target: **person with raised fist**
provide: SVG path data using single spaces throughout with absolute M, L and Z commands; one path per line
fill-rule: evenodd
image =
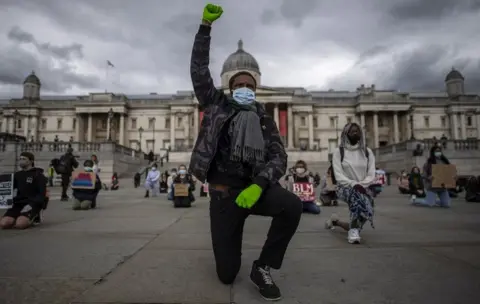
M 211 234 L 217 274 L 222 283 L 232 284 L 240 270 L 243 229 L 246 218 L 251 214 L 274 217 L 268 235 L 259 258 L 253 262 L 250 278 L 266 300 L 279 300 L 282 294 L 271 277 L 270 268 L 280 269 L 287 247 L 297 228 L 302 214 L 302 203 L 298 197 L 281 186 L 278 181 L 285 175 L 287 164 L 287 156 L 275 122 L 266 112 L 262 104 L 257 102 L 255 94 L 257 83 L 254 75 L 242 70 L 229 79 L 229 94 L 215 88 L 209 69 L 209 56 L 212 25 L 223 13 L 223 9 L 218 5 L 208 4 L 204 8 L 202 22 L 196 35 L 192 51 L 190 71 L 195 94 L 200 106 L 204 111 L 204 116 L 192 154 L 188 171 L 203 183 L 208 180 L 209 185 Z

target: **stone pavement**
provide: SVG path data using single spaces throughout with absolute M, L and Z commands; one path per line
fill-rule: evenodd
M 209 234 L 208 203 L 201 198 L 192 209 L 176 210 L 163 198 L 142 199 L 143 190 L 127 188 L 114 192 L 102 192 L 97 211 L 72 211 L 69 204 L 56 201 L 51 202 L 43 225 L 26 231 L 0 231 L 0 303 L 32 304 L 55 303 L 163 303 L 219 304 L 228 303 L 248 304 L 263 303 L 248 278 L 251 263 L 258 255 L 264 241 L 270 219 L 252 216 L 247 221 L 244 238 L 243 266 L 234 286 L 224 286 L 216 279 Z M 346 244 L 345 232 L 323 230 L 324 221 L 333 211 L 344 217 L 348 214 L 345 205 L 337 207 L 324 207 L 321 216 L 305 215 L 287 253 L 283 269 L 272 272 L 283 293 L 283 303 L 315 304 L 320 303 L 342 304 L 357 303 L 409 303 L 463 304 L 478 303 L 480 295 L 480 204 L 468 204 L 458 199 L 451 210 L 408 206 L 406 197 L 400 197 L 392 186 L 377 199 L 376 229 L 366 228 L 363 234 L 364 243 L 358 246 Z

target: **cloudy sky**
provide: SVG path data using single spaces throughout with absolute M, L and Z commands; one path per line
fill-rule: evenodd
M 243 38 L 245 50 L 253 54 L 260 64 L 263 84 L 269 86 L 301 86 L 310 89 L 344 89 L 353 90 L 361 84 L 369 85 L 374 82 L 378 88 L 421 91 L 428 90 L 442 90 L 445 75 L 454 66 L 465 75 L 467 91 L 480 92 L 480 0 L 245 0 L 241 1 L 217 0 L 224 8 L 224 14 L 215 24 L 212 32 L 211 69 L 216 83 L 220 84 L 220 69 L 226 57 L 236 49 L 238 40 Z M 20 95 L 22 80 L 33 70 L 42 79 L 42 94 L 81 94 L 106 90 L 133 94 L 160 93 L 173 93 L 178 90 L 191 89 L 189 66 L 191 48 L 206 1 L 193 0 L 0 0 L 0 95 Z M 106 60 L 110 60 L 115 66 L 106 74 Z

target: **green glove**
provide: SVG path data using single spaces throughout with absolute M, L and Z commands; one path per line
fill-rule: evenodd
M 216 20 L 222 15 L 223 11 L 222 7 L 217 5 L 211 4 L 210 3 L 206 5 L 203 12 L 203 17 L 202 19 L 210 23 L 212 23 Z
M 255 184 L 253 184 L 247 188 L 240 193 L 236 199 L 236 204 L 240 207 L 249 209 L 254 206 L 254 205 L 259 199 L 262 193 L 262 188 Z

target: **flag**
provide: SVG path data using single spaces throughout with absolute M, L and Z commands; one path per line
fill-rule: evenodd
M 111 67 L 115 67 L 108 59 L 107 62 L 107 66 Z

